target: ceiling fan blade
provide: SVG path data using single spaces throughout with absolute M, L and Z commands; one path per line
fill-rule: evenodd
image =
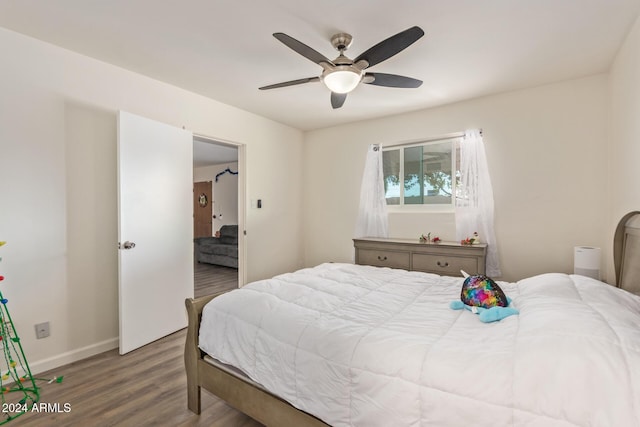
M 363 83 L 380 86 L 399 88 L 416 88 L 421 86 L 423 81 L 399 75 L 382 73 L 366 73 L 363 79 Z
M 334 109 L 341 108 L 343 105 L 346 99 L 347 95 L 346 93 L 342 94 L 341 94 L 333 92 L 331 94 L 331 104 L 333 108 Z
M 312 82 L 320 81 L 320 77 L 309 77 L 311 78 L 306 78 L 294 80 L 266 86 L 260 87 L 259 90 L 265 90 L 278 88 L 290 86 L 307 83 Z
M 373 66 L 397 54 L 415 42 L 424 35 L 424 31 L 420 28 L 415 26 L 408 29 L 386 39 L 372 47 L 358 56 L 354 61 L 354 64 L 361 60 L 367 61 L 369 67 Z
M 274 33 L 273 36 L 287 46 L 296 52 L 314 62 L 315 63 L 319 64 L 322 62 L 329 64 L 334 65 L 333 62 L 315 50 L 299 41 L 283 33 Z

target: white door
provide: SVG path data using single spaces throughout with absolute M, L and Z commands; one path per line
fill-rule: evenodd
M 118 193 L 119 271 L 119 336 L 120 354 L 124 354 L 185 327 L 187 323 L 184 300 L 193 296 L 193 224 L 192 220 L 193 152 L 193 136 L 190 132 L 125 112 L 118 112 Z

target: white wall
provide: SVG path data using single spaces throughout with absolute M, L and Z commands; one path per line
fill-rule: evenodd
M 253 280 L 298 268 L 302 265 L 301 222 L 302 132 L 286 126 L 134 73 L 5 30 L 0 28 L 0 48 L 4 58 L 0 72 L 0 239 L 9 243 L 0 250 L 0 271 L 6 278 L 0 288 L 5 296 L 32 370 L 36 372 L 115 346 L 118 334 L 117 277 L 116 145 L 116 113 L 119 109 L 177 126 L 224 141 L 246 143 L 247 171 L 246 176 L 247 198 L 261 197 L 266 201 L 263 210 L 247 210 L 247 277 Z M 51 321 L 51 337 L 36 341 L 33 325 L 43 321 Z
M 194 170 L 194 182 L 212 181 L 213 202 L 212 209 L 215 216 L 212 225 L 212 233 L 214 234 L 224 225 L 231 225 L 238 224 L 238 175 L 227 173 L 219 177 L 218 181 L 215 180 L 217 174 L 222 172 L 228 168 L 234 172 L 238 172 L 238 163 L 234 162 L 196 168 Z
M 368 143 L 389 143 L 435 136 L 477 127 L 483 128 L 496 201 L 496 226 L 505 281 L 543 272 L 572 270 L 572 247 L 577 244 L 601 246 L 608 266 L 607 278 L 612 281 L 610 264 L 612 228 L 623 213 L 640 208 L 640 191 L 636 161 L 640 156 L 640 26 L 637 22 L 608 74 L 482 98 L 418 112 L 303 133 L 299 131 L 160 82 L 0 29 L 0 49 L 5 56 L 0 74 L 0 237 L 10 243 L 0 249 L 0 271 L 7 279 L 0 285 L 34 373 L 114 346 L 117 338 L 117 241 L 115 133 L 116 111 L 121 109 L 213 137 L 247 144 L 247 210 L 248 280 L 253 280 L 325 261 L 352 261 L 352 241 L 364 157 Z M 453 216 L 446 214 L 396 214 L 391 217 L 391 234 L 413 238 L 425 230 L 453 239 Z M 52 337 L 35 341 L 33 324 L 50 320 Z M 263 199 L 263 209 L 251 208 L 250 200 Z
M 638 165 L 640 158 L 640 18 L 636 22 L 618 53 L 610 72 L 611 112 L 610 179 L 610 196 L 609 201 L 611 215 L 608 219 L 608 241 L 612 241 L 615 228 L 620 218 L 629 212 L 640 210 L 640 169 Z M 613 258 L 609 256 L 607 260 L 609 267 L 608 279 L 611 284 L 615 279 L 612 267 Z
M 550 271 L 573 272 L 573 246 L 578 245 L 594 245 L 608 249 L 610 244 L 602 225 L 606 223 L 607 165 L 607 76 L 596 76 L 486 97 L 432 109 L 308 132 L 305 136 L 304 162 L 305 166 L 305 264 L 312 265 L 327 261 L 353 261 L 352 239 L 358 205 L 360 185 L 367 145 L 371 143 L 390 144 L 447 134 L 482 127 L 494 190 L 496 218 L 495 223 L 504 280 L 515 280 L 531 275 Z M 401 214 L 390 214 L 390 236 L 416 238 L 423 232 L 431 232 L 445 239 L 455 239 L 454 214 Z

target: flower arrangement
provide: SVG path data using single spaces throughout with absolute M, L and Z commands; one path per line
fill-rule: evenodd
M 472 237 L 468 237 L 460 242 L 463 245 L 471 245 L 479 243 L 479 236 L 477 232 L 474 232 Z
M 421 234 L 419 238 L 419 242 L 422 243 L 440 243 L 441 239 L 440 238 L 436 236 L 432 238 L 431 236 L 431 232 L 430 232 L 426 234 L 428 235 Z

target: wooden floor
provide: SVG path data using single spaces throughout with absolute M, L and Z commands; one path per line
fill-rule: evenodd
M 194 294 L 196 298 L 202 296 L 209 295 L 226 290 L 230 290 L 238 287 L 238 270 L 233 268 L 203 263 L 196 262 L 194 266 Z
M 65 413 L 28 412 L 10 421 L 9 426 L 101 426 L 170 426 L 261 427 L 259 423 L 232 408 L 219 399 L 203 390 L 202 395 L 202 414 L 198 416 L 187 410 L 186 383 L 183 356 L 186 329 L 122 356 L 115 349 L 36 376 L 41 379 L 64 375 L 62 383 L 40 381 L 40 402 L 57 405 L 62 409 L 67 402 L 70 406 L 70 411 Z
M 198 416 L 187 410 L 186 383 L 183 355 L 186 330 L 182 330 L 123 356 L 119 355 L 116 349 L 34 376 L 46 379 L 63 376 L 61 383 L 40 380 L 36 383 L 40 388 L 40 403 L 48 404 L 52 408 L 59 407 L 61 412 L 27 412 L 9 422 L 8 426 L 101 426 L 169 426 L 260 427 L 260 424 L 232 408 L 206 391 L 202 390 L 202 414 Z M 203 264 L 195 264 L 195 297 L 238 287 L 237 269 Z M 64 412 L 65 404 L 69 404 L 70 411 Z M 0 423 L 6 419 L 0 414 Z

